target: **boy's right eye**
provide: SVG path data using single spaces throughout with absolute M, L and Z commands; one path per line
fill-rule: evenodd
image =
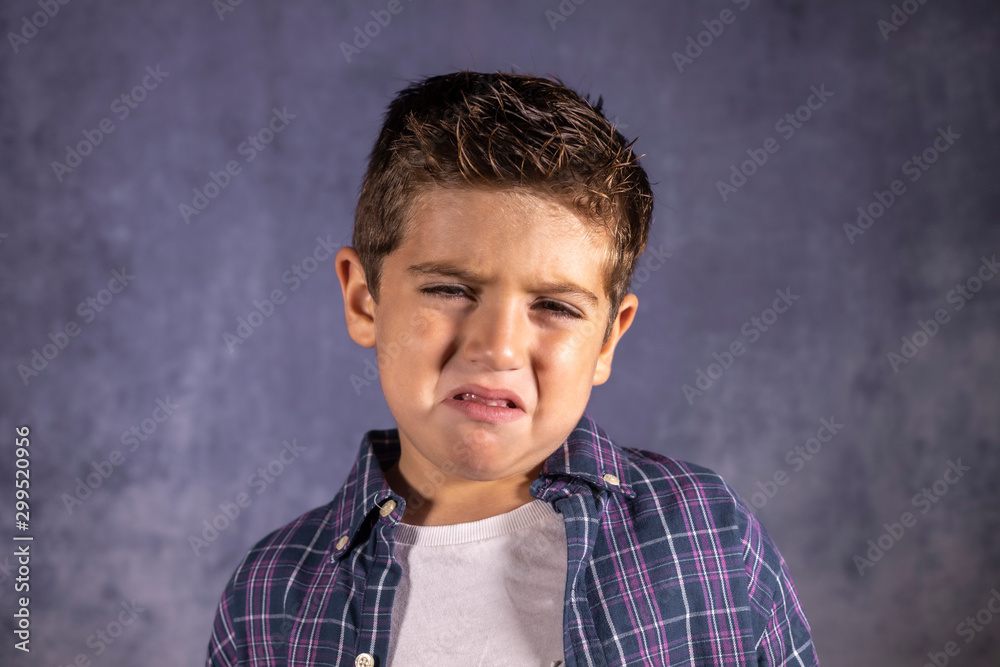
M 420 292 L 428 294 L 437 294 L 448 297 L 458 297 L 467 296 L 467 292 L 463 287 L 455 285 L 435 285 L 437 286 L 432 286 L 420 288 Z

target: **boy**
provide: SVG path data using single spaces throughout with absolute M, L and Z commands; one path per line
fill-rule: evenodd
M 637 257 L 645 250 L 653 198 L 645 173 L 628 144 L 596 107 L 556 81 L 520 74 L 462 72 L 426 79 L 403 90 L 390 105 L 360 193 L 352 247 L 341 248 L 335 259 L 350 337 L 363 347 L 375 347 L 381 384 L 398 428 L 368 431 L 345 484 L 330 504 L 310 511 L 257 543 L 238 566 L 219 604 L 207 665 L 403 665 L 817 665 L 810 632 L 784 562 L 763 527 L 719 476 L 701 467 L 613 443 L 585 411 L 592 387 L 608 380 L 616 345 L 633 321 L 639 301 L 627 291 Z

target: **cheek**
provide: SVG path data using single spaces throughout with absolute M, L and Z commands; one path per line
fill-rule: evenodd
M 567 380 L 582 376 L 592 375 L 599 349 L 592 336 L 587 336 L 585 331 L 579 330 L 562 332 L 542 340 L 539 346 L 538 365 L 547 370 L 553 375 Z
M 451 321 L 437 313 L 423 309 L 417 309 L 383 321 L 376 331 L 376 345 L 380 368 L 397 376 L 405 377 L 412 374 L 420 366 L 433 365 L 439 363 L 442 352 L 453 334 L 453 325 Z
M 563 345 L 578 357 L 596 356 L 600 348 L 600 339 L 604 332 L 594 321 L 586 320 L 565 333 Z

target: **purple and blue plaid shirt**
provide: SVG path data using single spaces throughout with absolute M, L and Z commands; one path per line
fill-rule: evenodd
M 715 472 L 651 452 L 615 445 L 586 411 L 566 441 L 548 458 L 530 494 L 549 503 L 564 516 L 568 549 L 567 581 L 563 619 L 565 667 L 613 665 L 818 665 L 809 627 L 786 566 L 771 538 L 737 494 Z M 358 459 L 333 502 L 308 512 L 259 541 L 242 560 L 227 585 L 218 608 L 208 651 L 207 666 L 386 667 L 394 593 L 402 568 L 393 558 L 393 529 L 402 517 L 406 500 L 391 490 L 382 474 L 399 456 L 398 430 L 370 430 L 362 440 Z M 391 511 L 381 512 L 390 498 L 396 502 Z

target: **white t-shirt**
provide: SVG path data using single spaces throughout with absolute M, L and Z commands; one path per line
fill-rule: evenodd
M 402 565 L 402 577 L 394 598 L 388 663 L 390 667 L 505 666 L 511 665 L 549 667 L 563 664 L 563 617 L 567 567 L 567 545 L 563 518 L 547 502 L 536 499 L 509 512 L 482 520 L 446 526 L 418 526 L 399 522 L 394 531 L 395 557 Z

